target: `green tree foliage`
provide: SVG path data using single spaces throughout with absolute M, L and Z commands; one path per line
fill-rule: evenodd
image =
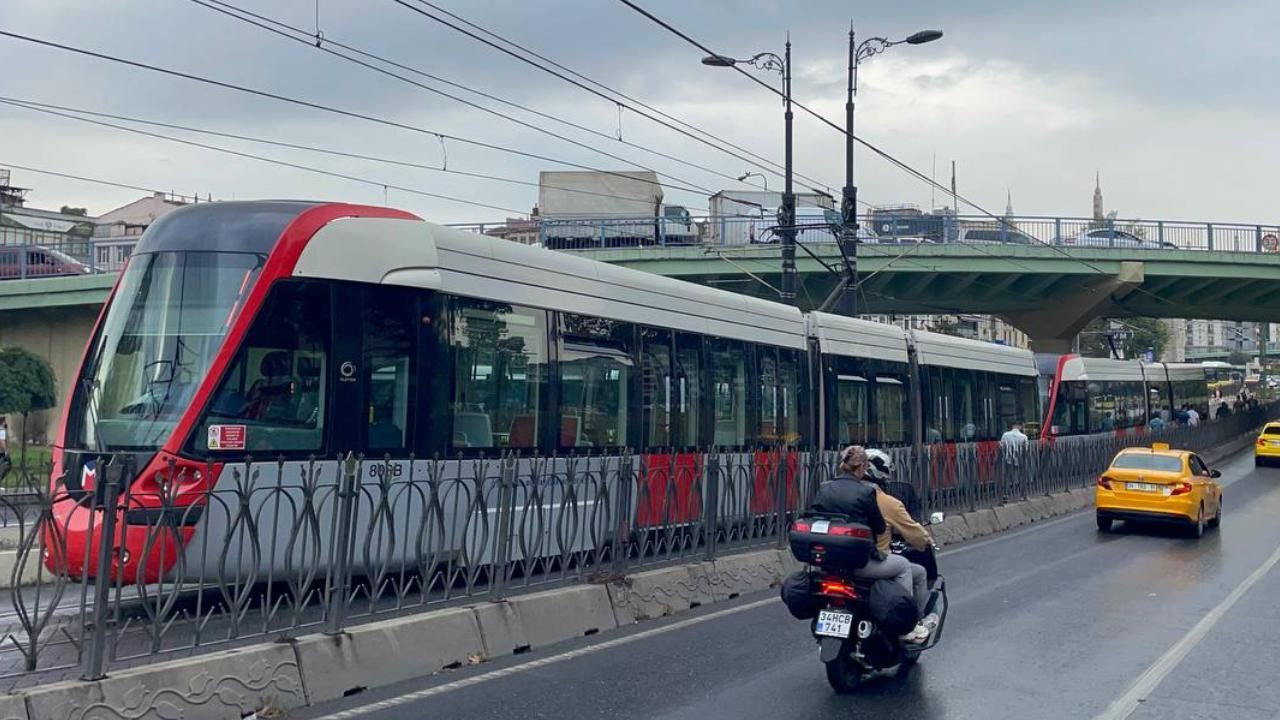
M 1128 359 L 1138 359 L 1149 349 L 1153 350 L 1155 357 L 1158 359 L 1168 344 L 1168 329 L 1158 318 L 1126 318 L 1117 330 L 1113 330 L 1111 320 L 1103 318 L 1098 318 L 1089 323 L 1081 334 L 1080 344 L 1081 354 L 1090 357 L 1112 357 L 1111 346 L 1107 337 L 1115 332 L 1118 336 L 1114 345 Z
M 60 214 L 87 217 L 87 208 L 66 206 L 65 205 L 60 208 Z
M 56 386 L 53 370 L 47 361 L 30 351 L 17 347 L 0 348 L 0 415 L 15 414 L 23 416 L 23 425 L 19 434 L 21 441 L 21 463 L 25 465 L 26 453 L 26 424 L 30 413 L 51 408 L 56 405 Z
M 1240 350 L 1236 350 L 1231 352 L 1228 360 L 1229 364 L 1242 366 L 1247 364 L 1252 360 L 1252 356 L 1249 354 Z

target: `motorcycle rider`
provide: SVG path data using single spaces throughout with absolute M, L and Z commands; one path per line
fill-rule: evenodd
M 877 547 L 883 553 L 890 553 L 892 536 L 896 533 L 915 551 L 932 559 L 933 540 L 929 532 L 910 515 L 903 502 L 886 491 L 886 484 L 891 481 L 893 473 L 893 461 L 890 454 L 875 448 L 866 450 L 867 458 L 866 477 L 875 483 L 877 505 L 888 527 L 885 531 L 877 535 Z M 937 624 L 937 614 L 925 615 L 930 595 L 928 570 L 922 564 L 910 562 L 913 584 L 913 596 L 922 619 L 920 625 L 931 631 Z
M 887 537 L 890 529 L 881 510 L 877 486 L 865 478 L 868 468 L 868 454 L 862 446 L 850 445 L 839 453 L 837 476 L 820 486 L 810 506 L 811 512 L 845 515 L 849 521 L 867 525 L 878 539 L 883 536 Z M 912 563 L 902 556 L 890 553 L 887 541 L 883 546 L 877 541 L 877 547 L 865 566 L 853 572 L 856 577 L 878 580 L 891 579 L 917 600 L 918 610 L 923 611 L 913 583 Z M 901 638 L 905 642 L 920 643 L 927 639 L 930 633 L 929 627 L 921 623 L 911 632 Z

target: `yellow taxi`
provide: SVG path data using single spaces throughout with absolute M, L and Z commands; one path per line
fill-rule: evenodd
M 1108 532 L 1116 521 L 1159 522 L 1184 525 L 1193 537 L 1200 538 L 1208 527 L 1217 527 L 1221 521 L 1222 487 L 1217 481 L 1221 472 L 1209 468 L 1199 456 L 1189 451 L 1171 449 L 1166 443 L 1155 443 L 1150 448 L 1136 447 L 1121 450 L 1113 459 L 1109 467 L 1097 480 L 1096 495 L 1097 527 L 1102 532 Z
M 1254 450 L 1255 456 L 1255 465 L 1260 466 L 1280 461 L 1280 422 L 1269 422 L 1262 429 L 1256 441 Z

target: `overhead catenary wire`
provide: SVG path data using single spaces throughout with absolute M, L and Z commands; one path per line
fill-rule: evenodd
M 774 174 L 781 176 L 785 169 L 782 163 L 769 159 L 746 148 L 724 139 L 708 131 L 588 76 L 512 40 L 467 19 L 447 9 L 426 0 L 417 0 L 421 5 L 429 7 L 471 28 L 552 66 L 600 89 L 613 96 L 622 98 L 632 104 L 639 106 L 716 142 L 750 156 L 775 169 Z M 816 180 L 797 173 L 796 176 L 810 183 L 824 185 Z M 619 108 L 626 107 L 633 109 L 625 103 L 617 103 Z M 604 98 L 616 102 L 610 98 Z
M 319 103 L 160 66 L 1 29 L 0 37 L 5 37 L 105 61 L 273 100 L 349 118 L 356 119 L 498 152 L 574 168 L 661 186 L 661 183 L 554 157 L 409 124 L 356 111 Z M 668 188 L 699 194 L 706 190 L 669 184 Z
M 248 10 L 223 0 L 189 0 L 194 3 L 236 19 L 346 60 L 369 67 L 344 54 L 333 51 L 330 45 L 367 59 L 379 62 L 450 87 L 536 116 L 540 118 L 686 166 L 725 179 L 738 182 L 737 177 L 675 155 L 623 139 L 562 117 L 536 109 L 489 92 L 483 91 L 340 41 L 325 34 L 321 44 L 314 43 L 314 35 L 304 29 L 265 15 Z M 492 114 L 499 114 L 490 109 L 440 90 L 419 85 L 421 88 Z M 514 118 L 500 114 L 504 118 L 530 126 Z M 393 74 L 392 77 L 408 82 L 405 78 Z M 381 72 L 381 68 L 371 68 Z
M 727 149 L 661 118 L 646 112 L 640 108 L 619 100 L 591 87 L 580 81 L 479 35 L 421 7 L 416 6 L 404 0 L 391 0 L 406 9 L 439 23 L 520 61 L 557 77 L 591 94 L 615 104 L 619 104 L 633 112 L 695 141 L 723 152 L 751 165 L 779 176 L 779 171 L 762 165 L 756 160 L 742 153 Z M 438 7 L 424 0 L 418 0 L 418 4 L 442 12 Z M 815 185 L 827 186 L 827 184 L 813 179 L 796 175 L 808 182 Z
M 966 197 L 953 192 L 925 174 L 893 156 L 886 151 L 856 135 L 800 102 L 792 98 L 792 104 L 843 135 L 849 135 L 853 140 L 902 170 L 931 186 L 940 189 L 986 216 L 999 220 L 999 216 Z M 631 0 L 618 0 L 625 5 L 666 30 L 709 55 L 717 54 L 705 45 L 650 12 Z M 1111 274 L 1096 265 L 1073 255 L 1052 243 L 1033 238 L 1040 243 L 1100 274 Z M 780 96 L 782 92 L 734 64 L 733 69 L 757 84 Z M 1138 286 L 1135 291 L 1148 295 L 1164 303 L 1175 304 L 1169 300 Z
M 252 14 L 229 3 L 224 3 L 219 0 L 189 0 L 196 4 L 266 31 L 283 38 L 294 41 L 423 90 L 446 98 L 516 124 L 522 127 L 622 163 L 638 167 L 692 187 L 709 196 L 713 191 L 690 180 L 640 164 L 632 160 L 529 122 L 439 89 L 348 54 L 333 49 L 330 45 L 338 46 L 326 40 L 322 45 L 315 45 L 311 39 L 296 36 L 267 24 L 270 20 L 260 22 L 252 17 L 245 17 Z M 699 169 L 733 179 L 729 175 L 706 168 Z M 607 139 L 614 140 L 610 135 L 602 134 Z M 378 57 L 379 62 L 391 62 Z
M 95 178 L 63 172 L 12 163 L 0 159 L 0 165 L 6 168 L 89 183 L 150 193 L 161 193 L 167 195 L 172 194 L 157 188 Z
M 523 211 L 489 203 L 419 189 L 316 167 L 182 138 L 175 137 L 136 128 L 130 128 L 99 120 L 78 117 L 58 111 L 31 107 L 9 101 L 0 101 L 3 104 L 30 109 L 49 114 L 90 123 L 167 141 L 199 148 L 265 163 L 359 183 L 379 188 L 395 190 L 411 194 L 520 215 Z
M 474 172 L 374 155 L 339 150 L 222 131 L 86 109 L 4 96 L 0 96 L 0 104 L 36 111 L 128 132 L 136 132 L 136 129 L 94 120 L 90 118 L 104 118 L 175 130 L 339 157 L 366 161 L 402 167 L 538 188 L 543 187 L 559 191 L 615 199 L 616 195 L 604 192 L 530 181 L 484 173 Z

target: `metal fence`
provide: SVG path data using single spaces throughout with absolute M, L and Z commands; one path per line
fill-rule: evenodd
M 958 243 L 973 245 L 1031 245 L 1044 243 L 1068 247 L 1100 247 L 1153 250 L 1168 249 L 1280 253 L 1280 224 L 1223 223 L 1129 219 L 1094 220 L 1087 218 L 1028 216 L 997 218 L 975 215 L 905 214 L 872 211 L 860 219 L 859 240 L 875 244 Z M 577 249 L 691 245 L 734 246 L 777 243 L 782 235 L 774 217 L 768 215 L 742 216 L 539 219 L 505 223 L 469 223 L 454 227 L 524 242 L 535 242 L 551 249 Z M 91 237 L 69 236 L 62 240 L 43 239 L 36 243 L 0 245 L 0 280 L 64 276 L 120 271 L 137 241 L 137 237 Z M 822 219 L 813 208 L 804 208 L 796 227 L 798 241 L 807 244 L 835 243 L 839 235 L 838 215 Z
M 1088 218 L 1029 216 L 998 218 L 974 215 L 932 215 L 888 216 L 872 213 L 860 218 L 859 240 L 870 244 L 942 243 L 1025 246 L 1047 244 L 1059 246 L 1154 250 L 1188 250 L 1274 253 L 1280 251 L 1280 224 L 1221 223 L 1130 219 L 1095 220 Z M 665 218 L 543 219 L 529 225 L 537 231 L 538 242 L 551 249 L 575 249 L 686 245 L 731 246 L 778 243 L 782 231 L 773 217 L 712 216 L 698 217 L 676 224 Z M 801 217 L 796 227 L 798 241 L 807 244 L 836 243 L 840 232 L 838 218 Z M 466 228 L 480 232 L 501 234 L 504 226 L 470 225 Z
M 638 569 L 677 561 L 706 560 L 740 549 L 783 542 L 789 521 L 833 471 L 834 454 L 773 450 L 748 453 L 380 460 L 355 457 L 262 462 L 250 458 L 220 466 L 172 465 L 135 482 L 126 456 L 97 458 L 98 482 L 92 488 L 61 477 L 50 486 L 46 470 L 9 469 L 29 490 L 20 507 L 0 494 L 0 505 L 16 519 L 6 607 L 0 606 L 0 674 L 12 687 L 66 677 L 100 678 L 105 672 L 152 659 L 313 632 L 337 632 L 356 623 L 453 603 L 498 599 L 530 588 L 622 578 Z M 995 443 L 896 449 L 899 485 L 895 487 L 916 513 L 968 510 L 1091 484 L 1115 451 L 1135 438 L 1091 437 L 1029 442 L 1013 450 Z M 1154 437 L 1185 448 L 1206 449 L 1253 429 L 1280 407 L 1238 414 L 1197 429 L 1172 429 Z M 220 478 L 213 489 L 189 492 L 200 476 Z

